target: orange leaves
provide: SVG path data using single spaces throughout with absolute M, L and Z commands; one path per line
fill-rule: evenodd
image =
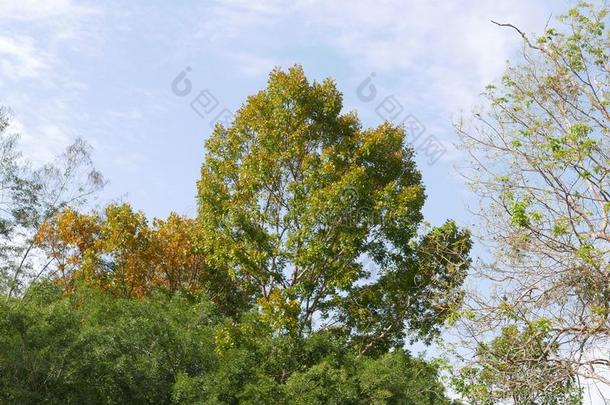
M 38 235 L 41 236 L 46 232 L 52 231 L 56 233 L 56 237 L 62 240 L 67 244 L 73 245 L 82 252 L 91 247 L 95 238 L 95 234 L 99 232 L 99 227 L 95 216 L 80 214 L 70 208 L 56 215 L 55 221 L 45 223 L 41 228 Z M 52 225 L 55 225 L 54 229 L 50 229 Z
M 172 292 L 181 289 L 192 291 L 198 289 L 198 285 L 202 280 L 202 272 L 204 265 L 202 256 L 195 253 L 196 221 L 171 213 L 167 220 L 154 219 L 154 229 L 151 235 L 151 242 L 154 248 L 153 250 L 155 267 L 155 275 L 154 282 L 167 287 Z
M 44 223 L 39 229 L 35 237 L 35 243 L 45 251 L 49 259 L 53 259 L 57 263 L 56 267 L 60 277 L 66 282 L 71 275 L 85 260 L 86 256 L 97 249 L 96 245 L 96 241 L 99 237 L 100 230 L 98 217 L 94 215 L 90 215 L 80 214 L 70 208 L 55 215 L 51 220 Z
M 196 233 L 196 221 L 172 213 L 166 220 L 154 219 L 151 227 L 143 212 L 136 212 L 127 204 L 107 206 L 102 215 L 96 214 L 87 215 L 68 210 L 59 213 L 43 225 L 36 236 L 36 242 L 56 264 L 58 276 L 67 289 L 78 279 L 98 286 L 124 296 L 141 297 L 151 293 L 154 288 L 161 288 L 174 292 L 180 290 L 195 291 L 201 289 L 206 267 L 202 256 L 195 253 L 194 240 Z

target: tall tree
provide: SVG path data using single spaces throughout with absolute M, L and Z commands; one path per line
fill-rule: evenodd
M 523 390 L 514 382 L 518 381 L 533 394 L 540 391 L 540 379 L 527 377 L 531 369 L 546 370 L 556 385 L 572 383 L 576 377 L 586 377 L 610 385 L 610 362 L 607 352 L 610 342 L 610 55 L 610 32 L 606 28 L 608 9 L 582 3 L 560 18 L 562 27 L 548 29 L 539 38 L 532 38 L 510 24 L 498 24 L 515 30 L 524 40 L 523 57 L 518 65 L 510 65 L 501 82 L 488 87 L 486 93 L 487 107 L 476 113 L 472 125 L 457 125 L 463 144 L 472 157 L 470 169 L 464 172 L 483 202 L 480 213 L 483 238 L 495 247 L 496 259 L 487 261 L 480 269 L 482 277 L 489 279 L 490 293 L 485 297 L 472 297 L 477 316 L 470 332 L 479 338 L 499 329 L 527 331 L 538 330 L 536 325 L 545 325 L 543 344 L 538 348 L 527 347 L 537 339 L 513 339 L 511 351 L 496 351 L 496 361 L 512 365 L 514 390 Z M 501 379 L 507 377 L 500 372 L 495 375 Z M 488 358 L 479 348 L 479 357 Z M 518 370 L 525 372 L 515 379 Z
M 217 126 L 206 144 L 206 153 L 198 185 L 199 219 L 202 227 L 200 247 L 210 258 L 214 267 L 227 272 L 247 290 L 251 299 L 278 329 L 304 333 L 332 327 L 350 337 L 361 354 L 401 344 L 407 324 L 415 336 L 430 337 L 461 301 L 460 287 L 468 267 L 469 235 L 450 221 L 425 235 L 420 234 L 423 218 L 421 211 L 425 196 L 420 174 L 412 160 L 412 149 L 405 147 L 405 130 L 386 123 L 372 129 L 363 129 L 355 113 L 342 114 L 342 97 L 332 80 L 309 83 L 300 67 L 296 66 L 286 71 L 276 70 L 271 73 L 267 88 L 248 98 L 230 127 Z M 362 259 L 369 258 L 375 266 L 364 268 Z
M 66 208 L 82 206 L 88 198 L 102 187 L 104 182 L 100 173 L 94 169 L 90 156 L 90 147 L 82 140 L 78 139 L 65 150 L 54 162 L 46 164 L 39 163 L 36 168 L 23 157 L 17 148 L 18 136 L 11 132 L 9 114 L 7 108 L 0 108 L 0 291 L 5 292 L 7 298 L 20 292 L 25 284 L 47 272 L 49 264 L 37 248 L 34 237 L 41 225 L 59 211 Z

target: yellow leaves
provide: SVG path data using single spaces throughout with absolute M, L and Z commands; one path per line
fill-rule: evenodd
M 99 233 L 98 218 L 94 215 L 86 215 L 80 214 L 71 209 L 69 209 L 56 214 L 54 217 L 42 224 L 37 233 L 34 240 L 37 245 L 45 251 L 48 257 L 57 262 L 57 271 L 60 277 L 66 282 L 71 275 L 78 267 L 83 260 L 84 255 L 89 251 L 95 249 L 95 242 L 96 238 Z
M 172 212 L 166 221 L 156 219 L 153 224 L 154 229 L 150 237 L 154 252 L 153 262 L 155 266 L 155 284 L 167 286 L 172 291 L 184 287 L 189 290 L 195 290 L 201 279 L 200 271 L 203 265 L 202 257 L 195 253 L 195 237 L 197 233 L 197 225 L 195 220 L 182 217 Z
M 105 220 L 101 223 L 102 240 L 104 243 L 104 250 L 113 250 L 117 249 L 124 250 L 136 250 L 146 242 L 146 237 L 149 231 L 145 215 L 141 212 L 134 212 L 128 204 L 110 205 L 105 209 Z
M 399 204 L 407 206 L 411 206 L 414 203 L 418 203 L 422 204 L 425 197 L 423 187 L 418 184 L 407 186 L 401 190 Z
M 235 327 L 229 320 L 225 320 L 224 324 L 216 328 L 214 336 L 215 344 L 215 350 L 218 354 L 222 354 L 231 348 L 235 346 L 235 340 L 233 334 Z
M 298 301 L 289 299 L 285 296 L 286 292 L 282 290 L 277 289 L 269 293 L 267 297 L 261 297 L 257 299 L 260 309 L 262 313 L 261 318 L 266 322 L 274 329 L 278 330 L 283 329 L 291 330 L 297 327 L 300 307 Z

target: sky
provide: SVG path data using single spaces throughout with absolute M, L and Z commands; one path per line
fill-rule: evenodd
M 145 1 L 0 0 L 0 104 L 11 107 L 14 115 L 13 130 L 20 133 L 25 154 L 38 164 L 49 160 L 78 136 L 92 144 L 95 163 L 109 181 L 97 204 L 127 200 L 150 216 L 164 217 L 172 211 L 191 215 L 196 212 L 195 187 L 204 154 L 204 140 L 210 135 L 215 117 L 228 118 L 252 94 L 264 87 L 270 70 L 301 64 L 311 81 L 332 77 L 344 95 L 344 109 L 357 111 L 365 127 L 376 126 L 386 119 L 418 128 L 412 137 L 428 194 L 425 214 L 434 225 L 452 217 L 468 225 L 468 192 L 454 168 L 464 156 L 456 148 L 452 123 L 480 102 L 479 92 L 503 73 L 507 59 L 517 55 L 522 44 L 515 32 L 492 25 L 491 19 L 515 24 L 527 32 L 540 32 L 549 20 L 569 8 L 569 1 L 498 0 L 494 1 L 316 1 L 310 0 L 253 2 L 240 0 L 159 2 Z M 173 80 L 184 71 L 191 90 L 185 96 L 184 80 L 172 87 Z M 209 102 L 203 110 L 201 100 Z

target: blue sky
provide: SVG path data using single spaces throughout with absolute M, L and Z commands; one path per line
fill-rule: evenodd
M 401 118 L 410 113 L 426 127 L 425 138 L 431 135 L 448 151 L 432 166 L 420 152 L 418 158 L 429 196 L 425 211 L 433 225 L 454 217 L 467 226 L 472 222 L 467 213 L 468 193 L 453 168 L 464 156 L 451 145 L 456 140 L 450 123 L 475 104 L 484 86 L 501 75 L 507 59 L 518 53 L 521 44 L 515 32 L 492 25 L 490 19 L 514 23 L 528 32 L 541 31 L 551 15 L 557 16 L 571 4 L 567 1 L 530 1 L 522 0 L 474 1 L 270 1 L 257 3 L 246 1 L 94 1 L 48 0 L 44 1 L 0 0 L 0 103 L 10 106 L 16 115 L 13 130 L 21 132 L 26 153 L 36 163 L 47 160 L 78 136 L 93 144 L 95 163 L 110 181 L 99 202 L 128 201 L 151 216 L 165 216 L 171 211 L 192 215 L 195 211 L 195 185 L 204 153 L 203 142 L 211 133 L 210 117 L 201 118 L 189 104 L 204 89 L 219 102 L 214 115 L 224 109 L 235 111 L 247 96 L 264 87 L 268 72 L 275 66 L 286 68 L 298 62 L 311 79 L 335 78 L 345 98 L 345 110 L 357 110 L 366 127 L 380 124 L 379 104 L 390 96 L 402 106 Z M 185 67 L 190 67 L 191 94 L 181 97 L 172 92 L 171 82 Z M 370 75 L 377 96 L 369 102 L 359 96 L 358 86 Z

